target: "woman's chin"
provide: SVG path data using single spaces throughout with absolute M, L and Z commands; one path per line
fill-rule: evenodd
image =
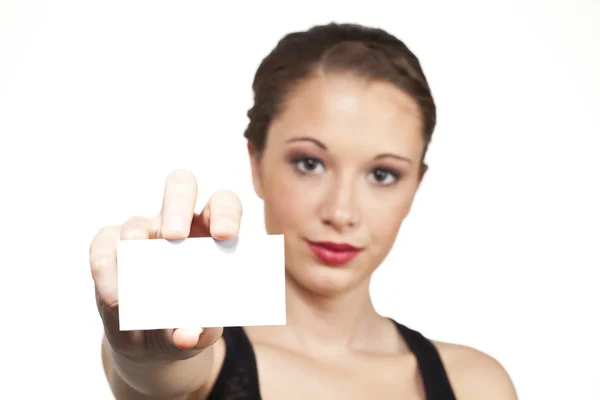
M 342 266 L 329 266 L 318 263 L 312 263 L 309 265 L 304 264 L 300 269 L 288 264 L 287 273 L 294 283 L 303 289 L 319 296 L 328 297 L 339 295 L 351 291 L 361 284 L 367 278 L 361 274 L 356 269 Z

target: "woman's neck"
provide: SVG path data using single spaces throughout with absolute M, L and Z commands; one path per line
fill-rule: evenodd
M 329 296 L 320 295 L 310 291 L 299 284 L 292 278 L 288 276 L 286 288 L 287 318 L 287 327 L 291 337 L 303 348 L 318 348 L 320 353 L 324 351 L 337 352 L 352 349 L 366 349 L 372 347 L 372 343 L 378 339 L 382 333 L 383 318 L 374 309 L 369 292 L 369 280 L 365 281 L 351 291 Z

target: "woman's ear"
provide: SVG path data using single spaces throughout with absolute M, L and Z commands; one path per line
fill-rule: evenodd
M 257 196 L 263 199 L 262 183 L 261 178 L 261 173 L 260 169 L 261 165 L 260 161 L 261 158 L 259 153 L 249 140 L 247 145 L 251 168 L 253 186 Z

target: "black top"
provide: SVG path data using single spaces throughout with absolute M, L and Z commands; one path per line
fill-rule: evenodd
M 223 336 L 226 346 L 226 352 L 224 362 L 214 387 L 207 400 L 261 400 L 260 396 L 257 367 L 253 347 L 242 327 L 230 327 L 224 329 Z M 399 333 L 403 338 L 416 358 L 424 387 L 427 400 L 456 400 L 452 388 L 438 352 L 434 345 L 420 333 L 392 320 L 395 324 Z

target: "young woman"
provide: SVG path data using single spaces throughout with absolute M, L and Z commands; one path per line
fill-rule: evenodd
M 429 340 L 414 330 L 375 312 L 368 290 L 371 275 L 389 253 L 427 168 L 423 160 L 436 123 L 436 107 L 418 60 L 402 42 L 382 30 L 352 25 L 330 24 L 287 35 L 261 63 L 254 80 L 255 103 L 248 114 L 250 121 L 246 133 L 255 191 L 264 202 L 266 229 L 271 234 L 285 234 L 288 321 L 286 326 L 158 331 L 119 332 L 115 247 L 119 239 L 180 238 L 209 235 L 222 240 L 238 235 L 243 208 L 233 192 L 216 192 L 200 214 L 194 214 L 197 186 L 194 176 L 186 171 L 175 171 L 167 179 L 161 212 L 154 218 L 134 217 L 121 226 L 105 227 L 94 239 L 89 253 L 99 309 L 106 330 L 101 353 L 108 380 L 117 399 L 347 399 L 516 400 L 515 390 L 505 370 L 492 358 L 472 348 Z

